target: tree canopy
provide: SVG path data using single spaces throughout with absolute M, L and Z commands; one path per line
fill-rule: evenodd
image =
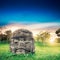
M 57 35 L 58 36 L 60 36 L 60 28 L 55 32 Z

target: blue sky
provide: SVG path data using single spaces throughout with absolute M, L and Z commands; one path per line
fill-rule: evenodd
M 56 0 L 48 0 L 50 1 L 46 0 L 28 0 L 30 1 L 26 0 L 21 1 L 23 0 L 18 1 L 20 0 L 5 0 L 4 2 L 1 0 L 0 5 L 0 25 L 3 25 L 11 23 L 23 23 L 27 24 L 32 23 L 42 23 L 55 22 L 60 22 L 60 4 L 59 3 L 60 1 Z

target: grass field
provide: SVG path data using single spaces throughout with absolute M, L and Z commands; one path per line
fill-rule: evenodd
M 9 50 L 9 44 L 5 43 L 0 43 L 0 60 L 60 60 L 60 47 L 54 46 L 47 46 L 43 45 L 40 43 L 36 42 L 35 45 L 35 54 L 30 54 L 32 53 L 28 54 L 22 55 L 24 54 L 18 55 L 12 54 Z

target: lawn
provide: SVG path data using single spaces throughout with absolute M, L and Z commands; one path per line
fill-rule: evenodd
M 27 54 L 23 55 L 24 54 L 18 55 L 12 54 L 9 50 L 9 44 L 5 43 L 0 43 L 0 60 L 60 60 L 60 47 L 56 46 L 50 46 L 42 45 L 41 43 L 37 42 L 35 42 L 35 53 L 33 54 L 29 53 L 31 54 Z

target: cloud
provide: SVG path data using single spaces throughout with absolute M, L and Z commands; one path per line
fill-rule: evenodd
M 56 27 L 60 26 L 60 23 L 56 23 L 52 22 L 53 23 L 41 23 L 31 24 L 26 27 L 28 28 L 35 29 L 40 28 L 44 28 L 53 27 L 57 26 Z

